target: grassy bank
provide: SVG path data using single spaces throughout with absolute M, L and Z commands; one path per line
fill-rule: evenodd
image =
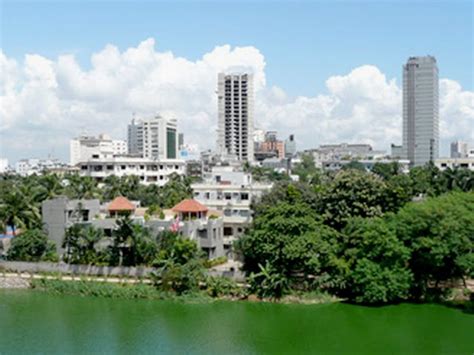
M 304 293 L 293 293 L 277 301 L 268 299 L 262 300 L 253 295 L 244 295 L 243 293 L 239 295 L 219 294 L 213 294 L 209 292 L 209 288 L 204 290 L 196 291 L 179 295 L 173 292 L 167 292 L 159 290 L 151 284 L 139 284 L 114 283 L 80 280 L 82 281 L 70 281 L 55 279 L 31 279 L 31 288 L 37 291 L 60 295 L 72 295 L 94 297 L 101 297 L 115 299 L 136 299 L 159 300 L 170 300 L 186 302 L 211 302 L 217 300 L 225 300 L 229 301 L 246 300 L 253 302 L 278 302 L 288 304 L 316 304 L 337 302 L 340 300 L 325 293 L 316 292 Z
M 89 281 L 68 281 L 53 279 L 34 279 L 30 281 L 32 289 L 39 291 L 62 295 L 71 295 L 100 297 L 116 299 L 137 299 L 160 300 L 204 301 L 209 301 L 213 299 L 203 292 L 196 292 L 180 295 L 179 296 L 172 292 L 164 292 L 157 289 L 153 286 L 148 284 L 130 284 L 112 283 Z

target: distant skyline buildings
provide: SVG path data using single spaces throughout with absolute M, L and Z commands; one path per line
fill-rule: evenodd
M 133 118 L 131 122 L 128 126 L 127 138 L 128 144 L 128 152 L 129 154 L 151 159 L 177 159 L 179 150 L 179 142 L 177 130 L 177 119 L 167 118 L 160 115 L 156 115 L 146 118 L 139 119 Z
M 469 156 L 469 146 L 467 142 L 460 141 L 456 141 L 451 143 L 450 148 L 450 157 L 453 158 L 464 158 Z
M 403 67 L 403 129 L 402 133 L 403 139 L 403 154 L 410 161 L 413 166 L 418 166 L 423 165 L 438 158 L 439 154 L 439 87 L 438 68 L 436 59 L 432 56 L 419 56 L 415 57 L 410 57 L 407 62 Z

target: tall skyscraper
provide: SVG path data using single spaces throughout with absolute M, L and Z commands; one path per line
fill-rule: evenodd
M 128 150 L 129 154 L 139 155 L 145 158 L 158 159 L 178 159 L 178 153 L 177 123 L 176 119 L 168 119 L 158 115 L 157 116 L 145 119 L 138 120 L 134 119 L 128 126 Z
M 423 57 L 410 57 L 407 62 L 403 67 L 403 155 L 410 161 L 412 166 L 418 166 L 423 165 L 438 158 L 439 150 L 439 98 L 438 69 L 436 59 L 430 55 Z
M 251 161 L 254 159 L 253 124 L 253 74 L 228 74 L 220 73 L 218 76 L 218 151 L 222 154 L 235 156 L 238 160 L 247 161 Z

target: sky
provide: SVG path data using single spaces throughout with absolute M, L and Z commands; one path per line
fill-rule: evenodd
M 281 139 L 294 132 L 300 149 L 336 142 L 365 142 L 388 151 L 390 143 L 401 143 L 401 68 L 409 56 L 430 54 L 437 58 L 440 74 L 441 152 L 446 156 L 450 140 L 460 139 L 474 143 L 474 1 L 274 1 L 166 1 L 0 1 L 0 155 L 13 162 L 21 158 L 55 156 L 68 161 L 68 141 L 83 131 L 91 134 L 108 133 L 117 138 L 124 138 L 132 113 L 143 116 L 160 113 L 176 117 L 187 142 L 196 151 L 215 147 L 217 125 L 216 80 L 218 71 L 248 70 L 255 73 L 255 123 L 257 128 L 278 130 Z

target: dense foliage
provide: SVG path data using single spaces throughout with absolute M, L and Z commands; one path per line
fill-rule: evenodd
M 23 261 L 57 261 L 58 259 L 54 242 L 50 241 L 42 231 L 37 229 L 31 229 L 21 234 L 13 239 L 8 253 L 8 257 L 10 260 Z
M 386 303 L 410 299 L 425 300 L 447 296 L 451 287 L 474 275 L 474 172 L 459 169 L 440 171 L 432 165 L 415 168 L 408 174 L 402 174 L 397 164 L 376 164 L 372 173 L 349 168 L 335 174 L 319 172 L 309 163 L 310 157 L 298 167 L 300 183 L 286 182 L 276 183 L 273 189 L 254 206 L 255 214 L 253 223 L 247 234 L 236 244 L 244 260 L 244 269 L 249 277 L 251 291 L 262 297 L 279 298 L 294 290 L 325 291 L 357 303 Z

